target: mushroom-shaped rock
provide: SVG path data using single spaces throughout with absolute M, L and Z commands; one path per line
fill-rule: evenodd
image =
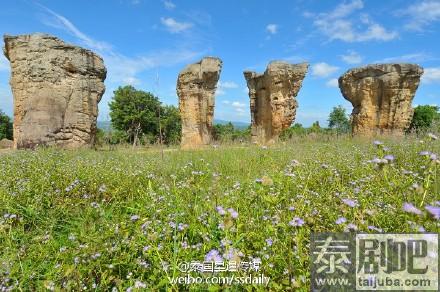
M 219 58 L 207 57 L 197 63 L 188 65 L 179 74 L 177 82 L 177 94 L 179 98 L 179 107 L 182 123 L 182 128 L 181 147 L 186 149 L 191 148 L 196 148 L 204 145 L 208 145 L 211 141 L 212 134 L 213 120 L 215 101 L 215 93 L 222 67 L 222 62 Z
M 283 130 L 290 127 L 295 118 L 296 113 L 296 109 L 298 105 L 296 98 L 308 69 L 308 63 L 296 64 L 291 64 L 279 61 L 274 61 L 269 64 L 266 70 L 262 75 L 255 72 L 245 71 L 244 74 L 249 91 L 251 118 L 251 128 L 252 142 L 260 144 L 266 144 L 275 142 Z
M 98 104 L 105 90 L 104 82 L 106 71 L 102 58 L 90 51 L 79 47 L 67 44 L 53 36 L 45 34 L 30 34 L 32 35 L 4 36 L 4 53 L 11 65 L 11 76 L 10 83 L 14 98 L 14 148 L 32 148 L 38 145 L 57 146 L 68 148 L 74 148 L 94 144 L 97 127 Z
M 392 135 L 401 136 L 410 125 L 414 111 L 411 104 L 420 82 L 420 79 L 423 73 L 423 68 L 414 64 L 376 64 L 363 67 L 351 69 L 339 78 L 339 84 L 343 97 L 352 103 L 353 107 L 352 116 L 352 129 L 354 135 L 370 136 L 379 135 Z

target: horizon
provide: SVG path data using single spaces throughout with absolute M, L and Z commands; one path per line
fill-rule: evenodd
M 348 1 L 282 1 L 274 7 L 267 1 L 256 3 L 245 1 L 238 3 L 227 1 L 219 3 L 137 0 L 122 0 L 91 4 L 87 1 L 64 2 L 21 0 L 4 4 L 0 16 L 1 33 L 13 35 L 41 32 L 53 35 L 68 43 L 89 49 L 103 57 L 107 68 L 106 91 L 99 105 L 99 121 L 109 121 L 108 104 L 117 86 L 132 85 L 138 89 L 152 92 L 165 104 L 177 105 L 176 84 L 178 74 L 187 65 L 198 61 L 205 56 L 219 57 L 224 62 L 216 95 L 215 119 L 234 122 L 250 123 L 249 97 L 243 71 L 248 70 L 263 72 L 270 61 L 282 60 L 294 63 L 308 62 L 310 66 L 297 97 L 298 106 L 294 123 L 300 123 L 307 127 L 317 120 L 323 126 L 327 125 L 328 116 L 333 107 L 342 105 L 350 115 L 353 106 L 343 98 L 337 84 L 337 78 L 349 69 L 375 63 L 416 63 L 426 69 L 413 101 L 413 107 L 423 104 L 437 105 L 440 93 L 439 33 L 440 3 L 436 1 L 417 1 L 392 0 L 381 4 L 379 8 L 370 2 L 358 0 Z M 8 60 L 1 53 L 0 62 L 0 109 L 12 117 L 13 99 L 9 84 L 10 69 Z

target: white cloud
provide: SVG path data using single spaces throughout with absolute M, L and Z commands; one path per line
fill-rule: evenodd
M 230 101 L 226 100 L 223 100 L 222 103 L 228 105 L 230 104 Z
M 422 82 L 427 83 L 425 84 L 436 83 L 440 83 L 440 67 L 434 67 L 432 68 L 426 68 L 424 69 L 424 73 L 422 76 Z
M 165 8 L 169 10 L 172 10 L 177 6 L 171 1 L 164 0 L 163 3 Z
M 329 87 L 337 87 L 335 88 L 339 87 L 338 80 L 337 78 L 333 78 L 331 79 L 326 82 L 326 86 Z
M 345 63 L 350 64 L 357 64 L 361 63 L 363 59 L 362 56 L 357 53 L 353 51 L 350 51 L 348 54 L 340 56 Z
M 49 16 L 43 19 L 44 24 L 66 31 L 75 37 L 86 46 L 96 51 L 101 55 L 108 70 L 107 81 L 117 83 L 130 84 L 135 85 L 141 83 L 136 75 L 144 71 L 163 66 L 172 66 L 181 63 L 190 61 L 204 53 L 185 49 L 167 49 L 156 51 L 133 57 L 124 55 L 116 51 L 112 45 L 94 39 L 82 32 L 69 20 L 63 16 L 55 12 L 40 4 L 39 5 L 42 9 L 47 12 Z
M 94 40 L 79 30 L 75 25 L 62 15 L 58 14 L 46 7 L 40 4 L 36 4 L 41 7 L 53 17 L 51 18 L 46 18 L 43 20 L 44 24 L 66 31 L 80 40 L 84 44 L 89 47 L 96 50 L 111 50 L 112 46 L 108 43 Z
M 223 82 L 219 81 L 218 86 L 219 88 L 226 89 L 231 89 L 238 88 L 238 84 L 234 83 L 236 82 L 231 81 L 227 81 Z
M 247 105 L 238 101 L 233 101 L 231 105 L 236 108 L 245 108 L 246 106 Z
M 437 60 L 437 58 L 433 58 L 433 57 L 425 53 L 415 53 L 411 54 L 407 54 L 399 56 L 385 58 L 380 60 L 375 61 L 374 63 L 382 63 L 401 62 L 422 62 L 430 60 Z
M 225 95 L 226 93 L 227 92 L 222 89 L 218 87 L 217 88 L 215 94 L 217 96 Z
M 278 30 L 278 25 L 274 24 L 268 24 L 266 27 L 266 31 L 270 33 L 271 34 L 276 34 Z
M 365 6 L 361 0 L 353 0 L 350 2 L 345 2 L 340 4 L 332 11 L 325 13 L 320 13 L 314 16 L 314 20 L 313 24 L 318 28 L 320 32 L 328 37 L 330 41 L 335 40 L 339 40 L 347 42 L 361 42 L 374 40 L 387 41 L 394 39 L 398 36 L 397 32 L 389 31 L 383 27 L 381 25 L 370 20 L 368 15 L 364 13 L 353 17 L 353 15 L 356 11 L 360 10 Z
M 401 10 L 397 12 L 398 15 L 408 17 L 409 15 L 410 21 L 404 27 L 410 30 L 421 31 L 426 26 L 433 22 L 440 20 L 440 1 L 435 1 L 429 0 L 427 1 L 420 1 L 416 3 L 411 5 L 404 10 Z
M 312 66 L 312 74 L 313 76 L 322 77 L 327 77 L 331 75 L 339 69 L 338 67 L 334 66 L 332 66 L 324 62 L 320 62 L 322 63 L 317 63 Z
M 161 19 L 161 23 L 165 26 L 168 31 L 172 33 L 180 33 L 185 31 L 189 29 L 193 26 L 193 24 L 188 22 L 179 22 L 174 19 L 170 17 L 166 18 L 162 17 Z

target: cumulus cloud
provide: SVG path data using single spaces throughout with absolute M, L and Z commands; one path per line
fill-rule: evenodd
M 337 87 L 335 88 L 339 87 L 338 80 L 337 78 L 333 78 L 331 79 L 326 82 L 326 86 L 329 87 Z
M 419 1 L 411 5 L 405 9 L 397 12 L 398 15 L 406 17 L 410 19 L 408 23 L 406 23 L 405 28 L 416 31 L 420 31 L 433 22 L 440 20 L 440 2 L 438 1 L 426 0 L 428 1 Z
M 317 77 L 321 77 L 322 78 L 327 77 L 331 75 L 339 69 L 338 67 L 334 66 L 332 66 L 324 62 L 320 62 L 322 63 L 317 63 L 312 66 L 312 75 Z
M 367 14 L 354 13 L 364 8 L 364 4 L 362 0 L 353 0 L 349 2 L 344 2 L 335 7 L 332 11 L 312 15 L 308 15 L 314 19 L 313 23 L 315 27 L 331 41 L 334 40 L 339 40 L 347 42 L 361 42 L 374 40 L 383 41 L 388 41 L 397 38 L 398 34 L 394 31 L 389 31 L 379 24 L 371 20 Z
M 349 64 L 357 64 L 361 63 L 363 59 L 362 56 L 358 54 L 359 53 L 353 51 L 349 51 L 349 53 L 345 55 L 341 55 L 341 59 L 346 63 Z
M 422 82 L 427 83 L 425 84 L 435 83 L 439 83 L 440 85 L 440 67 L 435 67 L 431 68 L 426 68 L 424 69 L 424 73 L 422 76 Z
M 276 34 L 278 30 L 278 25 L 274 24 L 268 24 L 266 27 L 266 31 L 271 34 Z
M 170 33 L 180 33 L 186 31 L 192 27 L 193 27 L 193 24 L 188 22 L 179 22 L 174 19 L 170 17 L 166 18 L 167 17 L 162 17 L 161 20 L 161 22 Z
M 236 108 L 242 108 L 246 107 L 246 104 L 242 103 L 238 101 L 233 101 L 231 105 Z

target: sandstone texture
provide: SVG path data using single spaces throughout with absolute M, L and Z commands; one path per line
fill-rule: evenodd
M 308 69 L 308 63 L 296 64 L 291 64 L 279 61 L 274 61 L 269 64 L 266 70 L 262 75 L 255 72 L 245 71 L 244 74 L 249 91 L 251 118 L 251 128 L 252 142 L 260 144 L 269 144 L 275 142 L 283 130 L 290 127 L 295 118 L 296 113 L 296 109 L 298 105 L 296 98 Z
M 353 134 L 365 136 L 384 135 L 392 135 L 401 136 L 410 125 L 414 111 L 411 104 L 417 89 L 419 85 L 423 70 L 420 66 L 413 64 L 376 64 L 358 68 L 351 69 L 339 78 L 339 86 L 345 99 L 351 102 L 353 106 L 352 119 L 352 124 Z
M 55 37 L 45 34 L 30 34 L 32 35 L 4 36 L 4 53 L 11 65 L 11 76 L 10 83 L 14 98 L 14 148 L 32 148 L 38 145 L 57 146 L 68 148 L 74 148 L 94 144 L 98 111 L 98 104 L 105 90 L 104 83 L 106 71 L 102 58 L 90 51 L 79 47 L 67 44 Z
M 196 148 L 204 145 L 208 145 L 211 141 L 215 100 L 215 93 L 222 67 L 222 62 L 219 58 L 207 57 L 197 63 L 189 65 L 180 72 L 177 82 L 177 94 L 179 98 L 179 107 L 182 123 L 182 127 L 181 148 Z

